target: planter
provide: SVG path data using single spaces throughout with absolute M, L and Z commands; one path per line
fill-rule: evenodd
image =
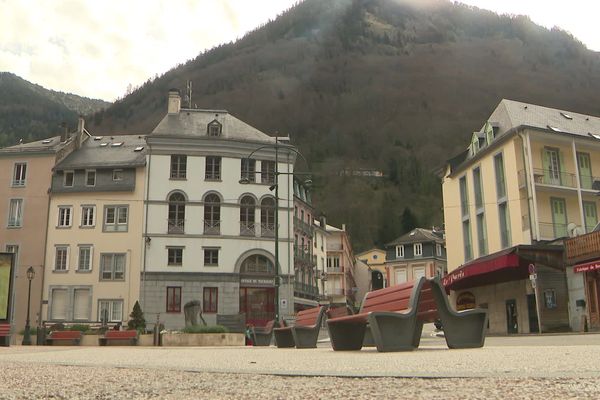
M 245 335 L 242 333 L 164 333 L 162 336 L 162 345 L 165 346 L 245 346 Z

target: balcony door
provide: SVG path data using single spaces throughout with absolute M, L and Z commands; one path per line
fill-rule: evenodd
M 544 148 L 544 174 L 545 178 L 544 183 L 559 186 L 561 183 L 561 176 L 560 172 L 561 168 L 560 162 L 559 151 L 558 149 L 550 148 Z
M 592 189 L 593 178 L 592 175 L 590 156 L 588 153 L 577 153 L 577 157 L 579 172 L 580 181 L 580 185 L 582 189 Z
M 566 204 L 565 199 L 561 198 L 551 198 L 552 222 L 553 222 L 554 238 L 567 237 L 567 221 Z
M 585 226 L 586 232 L 591 232 L 598 222 L 597 217 L 597 212 L 596 203 L 592 202 L 584 201 L 583 204 L 585 222 Z

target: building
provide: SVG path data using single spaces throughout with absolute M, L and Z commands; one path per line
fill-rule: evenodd
M 0 244 L 2 251 L 15 253 L 14 261 L 16 266 L 13 306 L 13 330 L 18 333 L 25 328 L 27 312 L 28 284 L 26 272 L 29 267 L 34 267 L 35 276 L 31 284 L 31 293 L 30 312 L 31 326 L 36 326 L 40 312 L 42 285 L 44 277 L 44 256 L 46 236 L 46 222 L 48 218 L 49 196 L 48 192 L 51 185 L 52 169 L 57 161 L 69 154 L 77 146 L 74 139 L 63 135 L 28 143 L 24 143 L 0 149 L 0 167 L 3 172 L 0 176 L 0 196 L 5 202 L 5 212 L 0 214 Z
M 403 235 L 389 243 L 385 245 L 386 253 L 385 263 L 387 275 L 387 280 L 391 286 L 418 279 L 422 277 L 431 278 L 436 276 L 443 277 L 447 271 L 444 232 L 420 228 L 416 228 L 411 231 Z
M 51 196 L 47 221 L 48 229 L 46 244 L 43 315 L 46 320 L 54 322 L 79 322 L 100 321 L 126 323 L 135 303 L 139 299 L 140 279 L 140 269 L 143 248 L 142 231 L 144 216 L 143 200 L 145 191 L 145 137 L 136 135 L 83 137 L 80 146 L 55 166 L 52 171 Z
M 386 251 L 376 248 L 371 249 L 363 252 L 356 255 L 356 259 L 366 265 L 368 272 L 366 288 L 366 291 L 376 290 L 389 286 L 388 283 L 386 267 Z
M 201 302 L 204 321 L 215 325 L 218 314 L 230 315 L 244 312 L 247 323 L 259 326 L 276 317 L 278 311 L 283 318 L 294 313 L 293 281 L 294 273 L 291 213 L 293 204 L 292 189 L 284 177 L 292 175 L 295 156 L 292 146 L 280 142 L 238 119 L 224 110 L 182 109 L 179 93 L 172 90 L 169 94 L 167 114 L 148 137 L 148 166 L 145 208 L 146 221 L 143 233 L 146 243 L 142 266 L 141 290 L 142 308 L 148 317 L 157 315 L 167 328 L 180 328 L 185 325 L 184 308 L 186 303 L 196 300 Z
M 296 177 L 293 178 L 294 199 L 294 218 L 293 222 L 294 232 L 294 272 L 295 276 L 294 287 L 294 310 L 298 311 L 319 305 L 319 276 L 317 272 L 317 257 L 316 244 L 317 246 L 316 231 L 314 221 L 315 211 L 312 204 L 310 191 L 306 184 Z
M 583 232 L 589 232 L 597 222 L 597 201 L 594 172 L 600 170 L 600 118 L 511 100 L 502 100 L 480 130 L 474 133 L 466 151 L 449 160 L 442 174 L 449 275 L 445 279 L 446 288 L 453 290 L 455 301 L 489 307 L 491 333 L 518 333 L 558 331 L 567 329 L 580 330 L 582 309 L 576 305 L 583 295 L 583 274 L 567 274 L 562 254 L 564 238 Z M 534 285 L 528 278 L 530 271 L 535 279 Z
M 330 225 L 326 225 L 326 230 L 328 234 L 326 245 L 327 251 L 326 284 L 325 294 L 332 305 L 349 305 L 353 307 L 358 308 L 362 299 L 357 299 L 357 286 L 355 276 L 355 259 L 346 226 L 343 224 L 341 229 Z

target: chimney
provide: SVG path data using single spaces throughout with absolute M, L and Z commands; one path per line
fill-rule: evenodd
M 83 117 L 81 116 L 79 116 L 78 123 L 77 133 L 81 135 L 82 134 L 83 134 L 85 127 L 85 121 Z
M 342 224 L 342 231 L 346 231 L 346 224 Z
M 170 89 L 168 95 L 168 114 L 177 114 L 180 112 L 181 104 L 181 100 L 180 93 L 178 89 Z
M 61 142 L 66 142 L 66 141 L 68 138 L 68 127 L 66 122 L 64 120 L 61 124 L 62 131 L 60 136 Z

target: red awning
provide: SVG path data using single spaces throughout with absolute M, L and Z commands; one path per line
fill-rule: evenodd
M 516 253 L 517 247 L 513 247 L 472 261 L 451 272 L 442 278 L 442 282 L 447 290 L 456 290 L 516 280 L 526 279 L 528 275 L 528 262 L 520 257 Z
M 600 269 L 600 260 L 596 260 L 596 261 L 575 265 L 573 269 L 576 273 L 586 272 Z

